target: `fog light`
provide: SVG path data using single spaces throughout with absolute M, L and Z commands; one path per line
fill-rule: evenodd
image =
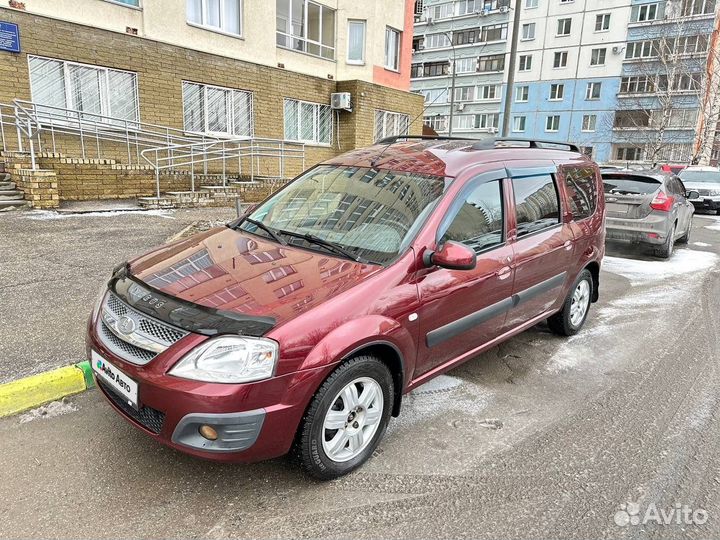
M 202 425 L 199 429 L 200 435 L 209 440 L 214 441 L 218 438 L 217 431 L 212 427 L 208 425 Z

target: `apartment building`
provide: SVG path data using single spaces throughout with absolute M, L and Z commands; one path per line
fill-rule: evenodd
M 385 136 L 421 131 L 421 122 L 411 122 L 422 114 L 421 99 L 409 93 L 413 14 L 413 0 L 164 0 L 24 0 L 0 9 L 0 21 L 19 27 L 19 51 L 0 50 L 0 102 L 9 104 L 19 99 L 41 110 L 68 110 L 68 114 L 120 126 L 151 124 L 195 134 L 229 138 L 258 137 L 303 143 L 307 152 L 306 166 Z M 350 92 L 352 111 L 331 109 L 331 93 Z
M 427 0 L 416 3 L 412 90 L 425 95 L 425 123 L 442 134 L 447 134 L 452 100 L 453 134 L 481 138 L 491 136 L 503 126 L 514 13 L 520 8 L 514 85 L 510 94 L 509 132 L 511 136 L 575 142 L 598 162 L 704 162 L 720 156 L 720 148 L 714 143 L 720 112 L 718 62 L 718 19 L 714 0 L 517 0 L 511 2 Z M 463 44 L 462 34 L 474 30 L 479 37 L 474 44 Z M 502 29 L 494 42 L 483 39 L 496 24 Z M 493 54 L 495 71 L 488 75 L 484 54 Z M 450 95 L 453 65 L 456 65 L 454 101 Z

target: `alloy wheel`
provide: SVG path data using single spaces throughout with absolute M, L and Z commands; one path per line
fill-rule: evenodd
M 578 327 L 583 321 L 589 307 L 590 301 L 590 283 L 586 280 L 582 280 L 577 286 L 573 294 L 570 310 L 570 321 L 574 327 Z

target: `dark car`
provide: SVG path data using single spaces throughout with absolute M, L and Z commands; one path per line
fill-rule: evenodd
M 687 243 L 691 232 L 694 209 L 690 199 L 697 195 L 695 192 L 688 192 L 680 179 L 672 174 L 654 171 L 615 171 L 602 173 L 607 211 L 607 239 L 613 241 L 622 241 L 647 246 L 659 257 L 668 258 L 672 255 L 675 243 Z
M 591 302 L 598 300 L 599 270 L 604 251 L 604 204 L 599 168 L 574 147 L 505 140 L 492 144 L 463 140 L 399 138 L 342 155 L 308 170 L 249 214 L 232 223 L 162 247 L 117 268 L 88 321 L 87 349 L 100 390 L 117 412 L 157 441 L 192 455 L 219 461 L 256 461 L 292 452 L 311 475 L 326 479 L 349 473 L 371 456 L 392 417 L 400 414 L 403 394 L 545 319 L 553 332 L 572 336 L 584 325 Z

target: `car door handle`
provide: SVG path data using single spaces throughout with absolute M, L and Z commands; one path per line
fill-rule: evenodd
M 572 241 L 568 240 L 564 243 L 563 247 L 567 250 L 570 251 L 572 248 Z
M 512 274 L 512 270 L 509 266 L 505 266 L 500 269 L 495 274 L 499 280 L 504 280 L 508 278 Z

